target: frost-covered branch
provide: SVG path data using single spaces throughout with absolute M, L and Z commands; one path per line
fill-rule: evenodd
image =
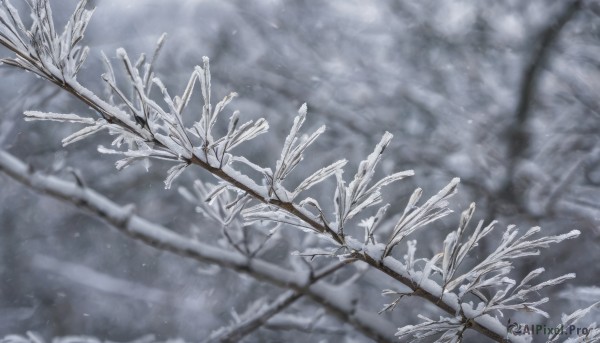
M 537 227 L 532 228 L 519 237 L 515 226 L 508 226 L 496 250 L 462 274 L 455 276 L 464 259 L 495 226 L 495 221 L 484 228 L 481 220 L 470 237 L 464 240 L 466 230 L 476 208 L 473 203 L 462 215 L 458 229 L 450 233 L 444 242 L 444 250 L 430 259 L 415 259 L 416 243 L 409 240 L 404 264 L 390 257 L 383 259 L 383 265 L 398 275 L 396 279 L 405 278 L 404 284 L 409 286 L 412 292 L 396 292 L 388 289 L 384 294 L 397 296 L 396 300 L 386 306 L 383 310 L 392 310 L 403 296 L 421 296 L 434 303 L 437 298 L 437 305 L 454 317 L 441 317 L 438 322 L 424 317 L 425 323 L 400 329 L 398 336 L 412 335 L 417 339 L 423 339 L 437 332 L 442 334 L 438 342 L 459 341 L 465 329 L 473 328 L 485 331 L 502 324 L 497 321 L 497 315 L 503 316 L 503 311 L 525 310 L 548 315 L 537 307 L 547 302 L 548 298 L 535 299 L 541 289 L 559 284 L 576 276 L 570 273 L 532 286 L 529 282 L 545 271 L 542 267 L 531 272 L 518 283 L 508 277 L 512 267 L 512 261 L 520 257 L 540 255 L 540 248 L 548 248 L 550 244 L 577 237 L 579 232 L 574 230 L 566 234 L 529 239 L 541 230 Z M 486 296 L 484 291 L 495 292 L 492 296 Z M 501 333 L 499 331 L 491 331 L 488 336 Z M 517 341 L 519 337 L 512 337 L 512 341 Z M 415 270 L 420 263 L 421 271 Z M 476 301 L 468 300 L 471 295 Z M 500 336 L 493 339 L 501 341 Z M 451 292 L 458 288 L 458 293 Z
M 104 220 L 123 233 L 158 249 L 172 252 L 183 257 L 190 258 L 203 263 L 211 263 L 247 274 L 281 287 L 291 289 L 301 293 L 318 303 L 333 314 L 348 323 L 367 336 L 379 341 L 392 341 L 393 326 L 382 318 L 376 317 L 355 305 L 350 299 L 339 297 L 337 288 L 324 282 L 313 283 L 309 272 L 303 273 L 288 270 L 276 265 L 255 258 L 251 259 L 241 254 L 200 242 L 190 240 L 166 228 L 148 221 L 134 214 L 132 208 L 128 206 L 124 207 L 116 204 L 100 194 L 88 188 L 83 188 L 78 184 L 65 181 L 36 171 L 5 151 L 0 151 L 0 171 L 30 188 L 56 198 L 73 204 Z

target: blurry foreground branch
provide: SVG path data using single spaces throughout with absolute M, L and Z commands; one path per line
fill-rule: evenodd
M 343 321 L 348 323 L 367 336 L 379 341 L 386 342 L 393 341 L 393 326 L 383 319 L 356 307 L 352 301 L 337 296 L 335 287 L 322 282 L 313 283 L 310 273 L 301 274 L 258 259 L 249 259 L 241 254 L 189 239 L 159 225 L 150 222 L 134 214 L 133 208 L 120 206 L 93 190 L 36 171 L 5 151 L 0 151 L 0 171 L 23 184 L 39 192 L 72 204 L 105 221 L 123 233 L 158 249 L 172 252 L 178 255 L 204 263 L 211 263 L 240 272 L 281 287 L 291 289 L 312 299 Z

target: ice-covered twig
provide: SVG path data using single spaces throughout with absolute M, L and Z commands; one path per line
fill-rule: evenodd
M 391 237 L 386 246 L 383 257 L 388 256 L 394 247 L 400 243 L 404 238 L 412 234 L 418 229 L 447 215 L 453 212 L 448 207 L 448 200 L 456 193 L 457 187 L 460 181 L 458 178 L 454 178 L 450 183 L 421 206 L 415 206 L 422 194 L 422 189 L 415 190 L 408 203 L 402 216 L 395 226 Z
M 343 227 L 347 221 L 351 219 L 366 208 L 379 204 L 382 200 L 381 193 L 381 188 L 391 183 L 402 179 L 406 177 L 414 175 L 414 171 L 409 170 L 392 174 L 383 178 L 370 187 L 369 185 L 376 172 L 376 168 L 382 157 L 383 152 L 390 143 L 393 135 L 387 131 L 376 146 L 373 152 L 364 160 L 360 163 L 357 171 L 349 185 L 345 187 L 345 182 L 342 177 L 342 171 L 340 170 L 336 173 L 337 185 L 336 192 L 334 196 L 336 217 L 339 236 L 344 236 Z

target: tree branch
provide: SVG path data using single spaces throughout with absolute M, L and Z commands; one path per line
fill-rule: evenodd
M 194 299 L 186 299 L 176 294 L 160 289 L 149 287 L 143 284 L 117 278 L 97 271 L 84 265 L 58 260 L 50 256 L 35 254 L 32 258 L 32 267 L 41 270 L 58 275 L 72 283 L 79 284 L 85 287 L 116 296 L 157 304 L 161 306 L 178 308 L 190 312 L 196 312 L 201 304 Z
M 537 43 L 526 62 L 519 90 L 519 97 L 515 111 L 514 118 L 508 129 L 508 156 L 509 160 L 507 171 L 506 180 L 501 192 L 508 198 L 516 198 L 514 192 L 514 179 L 517 166 L 529 147 L 529 138 L 528 123 L 531 112 L 531 107 L 539 79 L 540 74 L 552 47 L 558 38 L 560 33 L 565 26 L 578 11 L 581 7 L 581 0 L 572 0 L 564 6 L 558 14 L 545 29 L 543 29 L 536 40 Z

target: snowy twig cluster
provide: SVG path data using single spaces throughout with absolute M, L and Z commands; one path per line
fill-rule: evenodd
M 255 257 L 262 245 L 243 245 L 225 229 L 224 234 L 235 251 L 228 251 L 193 241 L 135 216 L 88 189 L 33 172 L 7 153 L 0 154 L 0 170 L 37 189 L 86 208 L 128 234 L 159 248 L 250 274 L 291 290 L 269 305 L 261 304 L 253 317 L 240 319 L 238 325 L 215 333 L 214 338 L 223 336 L 233 337 L 265 323 L 273 315 L 302 295 L 306 295 L 368 336 L 381 341 L 390 340 L 386 322 L 359 309 L 353 301 L 337 297 L 333 286 L 318 280 L 348 263 L 359 261 L 397 281 L 399 290 L 385 290 L 384 294 L 397 297 L 383 309 L 393 310 L 404 296 L 420 296 L 446 313 L 437 320 L 424 317 L 421 324 L 399 328 L 396 336 L 423 339 L 435 334 L 436 342 L 460 342 L 466 329 L 472 329 L 496 341 L 524 341 L 523 337 L 513 335 L 499 320 L 506 311 L 525 310 L 547 315 L 540 307 L 548 298 L 538 298 L 538 291 L 573 278 L 573 273 L 531 285 L 545 270 L 537 268 L 520 281 L 509 278 L 514 261 L 522 257 L 540 255 L 540 249 L 580 235 L 576 230 L 561 235 L 536 237 L 540 230 L 537 226 L 522 233 L 512 225 L 507 228 L 495 250 L 475 264 L 467 267 L 465 260 L 496 227 L 495 221 L 487 225 L 480 221 L 473 229 L 469 225 L 476 209 L 474 203 L 462 214 L 458 228 L 447 235 L 440 252 L 428 258 L 417 258 L 417 241 L 407 239 L 418 230 L 452 213 L 449 201 L 457 190 L 459 179 L 454 179 L 435 195 L 422 203 L 422 189 L 415 190 L 389 236 L 378 231 L 390 206 L 382 203 L 382 188 L 411 175 L 413 171 L 402 171 L 374 180 L 377 168 L 393 135 L 386 132 L 371 154 L 363 161 L 349 183 L 343 178 L 346 160 L 342 159 L 318 170 L 292 188 L 286 185 L 287 178 L 302 162 L 309 148 L 325 130 L 324 126 L 309 134 L 301 133 L 307 118 L 307 105 L 300 108 L 273 169 L 261 166 L 233 152 L 237 146 L 267 132 L 269 125 L 265 119 L 241 123 L 237 110 L 228 117 L 227 133 L 217 134 L 215 126 L 236 94 L 232 92 L 213 106 L 210 65 L 207 57 L 193 70 L 181 95 L 173 97 L 154 71 L 154 65 L 164 42 L 163 34 L 150 60 L 143 54 L 134 61 L 122 47 L 116 51 L 120 66 L 114 66 L 104 54 L 106 73 L 101 76 L 109 95 L 103 99 L 78 82 L 77 75 L 88 54 L 88 48 L 82 45 L 83 35 L 92 13 L 81 0 L 62 33 L 56 32 L 48 0 L 29 0 L 33 22 L 27 29 L 9 0 L 0 1 L 0 42 L 16 55 L 1 62 L 37 74 L 76 96 L 95 112 L 90 116 L 32 111 L 25 112 L 26 120 L 48 120 L 86 125 L 62 140 L 65 146 L 105 130 L 115 137 L 110 148 L 99 146 L 99 152 L 124 156 L 115 164 L 118 170 L 137 162 L 159 159 L 174 162 L 164 181 L 169 189 L 177 177 L 192 165 L 203 168 L 221 181 L 212 187 L 199 180 L 194 186 L 196 195 L 182 187 L 181 192 L 189 200 L 197 202 L 201 211 L 225 227 L 241 216 L 245 226 L 266 221 L 299 229 L 326 239 L 329 245 L 319 253 L 338 257 L 342 263 L 326 270 L 297 275 Z M 326 200 L 303 197 L 303 192 L 335 176 L 335 194 Z M 202 101 L 201 113 L 186 113 L 198 86 Z M 353 225 L 364 229 L 364 237 L 359 240 L 348 233 Z M 333 216 L 322 209 L 323 200 L 333 204 Z M 239 171 L 241 165 L 257 174 L 247 175 Z M 379 205 L 373 217 L 366 210 Z M 563 321 L 572 322 L 578 315 Z

